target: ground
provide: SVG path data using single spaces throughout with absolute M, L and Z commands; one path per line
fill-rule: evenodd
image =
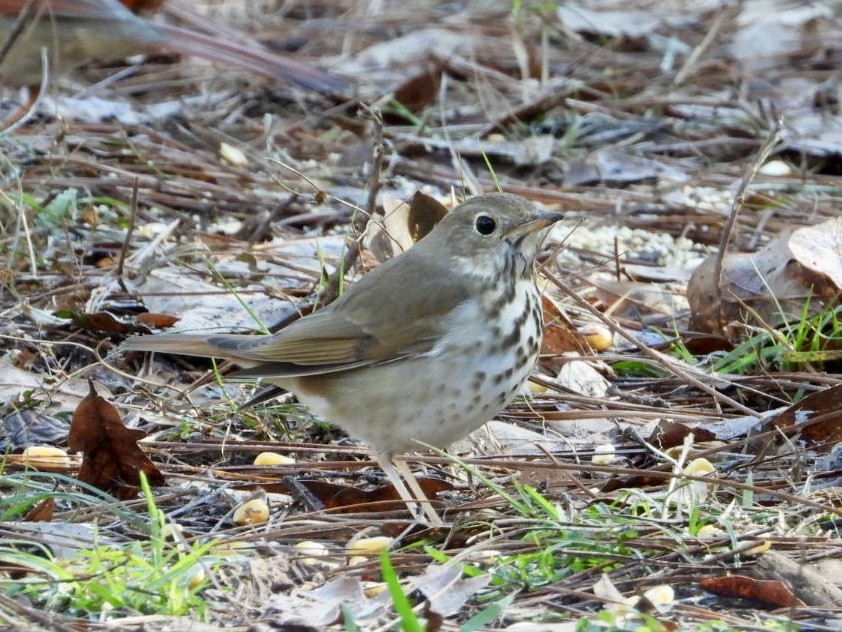
M 0 621 L 10 629 L 372 629 L 741 629 L 838 629 L 840 559 L 837 430 L 840 171 L 839 67 L 842 2 L 747 1 L 474 3 L 399 2 L 170 2 L 153 19 L 206 31 L 222 42 L 246 34 L 277 52 L 336 76 L 330 87 L 289 83 L 164 50 L 123 60 L 98 59 L 51 78 L 25 120 L 1 135 L 2 169 L 0 295 L 0 387 L 6 467 L 1 473 Z M 243 410 L 256 385 L 220 379 L 231 367 L 201 359 L 119 352 L 125 337 L 154 331 L 259 330 L 283 325 L 321 305 L 414 240 L 453 199 L 498 189 L 566 213 L 544 244 L 541 270 L 546 336 L 529 388 L 490 424 L 444 453 L 413 455 L 408 461 L 444 519 L 444 528 L 413 524 L 363 446 L 313 416 L 289 395 Z M 100 466 L 149 457 L 153 486 L 140 489 L 116 475 L 81 484 L 79 452 L 46 463 L 20 454 L 32 445 L 67 448 L 71 419 L 95 427 L 136 429 L 142 456 L 106 452 Z M 5 112 L 26 99 L 10 85 L 3 90 Z M 288 462 L 254 460 L 265 451 L 290 457 Z

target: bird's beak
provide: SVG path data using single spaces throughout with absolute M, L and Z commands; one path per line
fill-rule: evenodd
M 508 231 L 507 238 L 519 239 L 527 235 L 541 230 L 548 227 L 564 218 L 564 214 L 559 212 L 553 211 L 536 210 L 527 221 L 512 228 Z

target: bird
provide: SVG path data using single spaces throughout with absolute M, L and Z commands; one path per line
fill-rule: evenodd
M 548 228 L 564 216 L 545 209 L 518 195 L 493 193 L 471 197 L 454 208 L 423 238 L 404 252 L 372 269 L 349 287 L 337 300 L 272 334 L 157 334 L 132 337 L 122 343 L 121 351 L 149 351 L 226 359 L 241 367 L 232 377 L 263 379 L 297 396 L 313 412 L 369 446 L 392 485 L 420 520 L 422 510 L 431 524 L 443 523 L 426 499 L 401 455 L 424 446 L 443 448 L 482 426 L 517 395 L 534 367 L 541 345 L 543 317 L 540 295 L 536 282 L 536 260 Z M 402 474 L 414 495 L 403 485 Z
M 62 73 L 94 60 L 118 59 L 140 53 L 170 52 L 196 56 L 215 62 L 330 95 L 346 94 L 350 87 L 344 79 L 311 66 L 273 53 L 259 46 L 250 46 L 136 15 L 117 0 L 0 0 L 0 45 L 5 41 L 5 54 L 0 59 L 0 84 L 12 87 L 38 87 L 47 71 L 43 62 L 47 61 L 50 76 Z M 19 24 L 18 19 L 24 10 L 28 12 Z

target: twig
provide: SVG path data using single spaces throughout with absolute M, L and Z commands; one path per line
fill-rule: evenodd
M 18 112 L 9 117 L 7 125 L 2 131 L 0 135 L 10 135 L 30 120 L 36 111 L 49 83 L 50 74 L 49 70 L 49 50 L 46 46 L 41 48 L 40 53 L 42 70 L 39 88 L 27 87 L 28 101 L 26 105 L 22 105 Z M 41 18 L 40 12 L 34 16 L 36 0 L 28 0 L 19 13 L 10 33 L 0 48 L 0 66 L 14 45 L 20 37 L 27 25 Z
M 728 6 L 719 13 L 719 14 L 700 43 L 696 46 L 674 78 L 672 84 L 674 86 L 678 86 L 683 83 L 697 62 L 699 58 L 709 47 L 721 29 L 726 19 L 733 16 L 733 12 Z
M 0 48 L 0 64 L 1 66 L 11 49 L 17 41 L 25 28 L 30 23 L 35 10 L 36 0 L 28 0 L 22 8 L 10 31 L 8 36 Z
M 461 177 L 463 184 L 463 189 L 468 191 L 473 195 L 480 195 L 484 190 L 469 164 L 462 160 L 460 156 L 454 147 L 449 131 L 449 126 L 445 116 L 446 108 L 444 107 L 447 91 L 447 74 L 443 74 L 439 90 L 439 102 L 441 106 L 441 130 L 444 136 L 451 158 L 451 162 L 456 173 Z
M 119 258 L 117 263 L 116 272 L 117 279 L 124 291 L 128 291 L 123 282 L 125 261 L 129 250 L 131 240 L 136 223 L 139 189 L 139 180 L 135 177 L 132 187 L 132 195 L 130 205 L 130 209 L 129 222 L 124 239 L 122 243 Z
M 25 204 L 21 201 L 12 202 L 12 207 L 19 211 L 18 218 L 18 229 L 22 230 L 29 257 L 30 267 L 30 272 L 33 277 L 37 279 L 39 275 L 37 259 L 31 233 L 27 219 Z M 2 197 L 10 203 L 9 197 L 3 194 Z M 15 240 L 17 244 L 19 233 L 16 232 Z
M 351 232 L 357 236 L 350 243 L 341 263 L 329 278 L 317 301 L 324 306 L 338 298 L 345 273 L 357 262 L 361 249 L 361 240 L 367 228 L 368 223 L 375 214 L 377 197 L 381 185 L 380 176 L 384 158 L 383 135 L 383 122 L 380 110 L 370 109 L 368 111 L 374 123 L 374 141 L 372 152 L 371 172 L 368 184 L 368 195 L 365 212 L 352 214 L 351 225 Z
M 272 210 L 258 226 L 254 230 L 247 240 L 248 246 L 252 246 L 262 239 L 267 232 L 272 223 L 279 217 L 285 213 L 298 199 L 299 195 L 293 192 L 290 196 L 284 203 L 274 206 Z
M 765 162 L 773 149 L 780 139 L 783 123 L 782 117 L 778 116 L 774 128 L 764 141 L 741 181 L 733 201 L 730 212 L 722 233 L 717 254 L 715 259 L 714 272 L 716 295 L 717 324 L 720 328 L 724 325 L 723 320 L 722 306 L 723 300 L 722 294 L 723 286 L 723 263 L 726 251 L 732 237 L 737 218 L 745 202 L 745 193 L 761 167 Z
M 47 47 L 42 47 L 40 51 L 42 69 L 40 86 L 36 89 L 31 86 L 27 88 L 28 98 L 26 105 L 22 105 L 17 113 L 9 117 L 10 123 L 0 133 L 0 135 L 7 136 L 11 135 L 31 120 L 38 109 L 49 84 L 50 77 L 49 70 L 49 51 Z

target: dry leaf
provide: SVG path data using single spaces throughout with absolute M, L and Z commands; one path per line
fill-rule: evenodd
M 449 211 L 443 204 L 433 197 L 426 194 L 421 191 L 417 191 L 413 196 L 410 202 L 408 215 L 406 220 L 410 235 L 414 242 L 418 241 L 428 234 Z
M 836 290 L 842 287 L 842 218 L 833 218 L 821 224 L 800 228 L 794 231 L 788 241 L 788 246 L 795 260 L 802 266 L 831 280 Z
M 575 352 L 582 355 L 591 355 L 592 351 L 585 338 L 576 334 L 575 327 L 572 322 L 556 303 L 546 294 L 546 293 L 541 296 L 542 303 L 544 326 L 541 355 L 557 355 L 569 352 Z
M 136 320 L 139 324 L 146 325 L 159 329 L 169 328 L 179 321 L 179 317 L 172 315 L 149 312 L 138 314 Z
M 332 509 L 340 513 L 352 513 L 364 511 L 398 511 L 406 509 L 406 505 L 392 485 L 387 483 L 372 490 L 364 490 L 351 486 L 313 480 L 287 479 L 287 487 L 291 494 L 314 510 Z M 417 477 L 417 482 L 428 499 L 433 502 L 439 492 L 452 490 L 452 486 L 442 479 L 431 477 Z
M 819 572 L 818 567 L 814 564 L 803 560 L 799 561 L 773 551 L 765 552 L 758 560 L 753 572 L 767 581 L 781 581 L 794 593 L 794 597 L 801 603 L 818 608 L 837 608 L 842 601 L 842 591 L 833 580 L 834 576 Z M 782 600 L 781 604 L 786 604 L 786 600 Z
M 437 99 L 442 75 L 442 64 L 437 64 L 423 70 L 407 79 L 394 92 L 394 99 L 411 112 L 418 113 Z
M 779 413 L 766 418 L 755 430 L 753 434 L 764 433 L 774 430 L 783 431 L 788 437 L 796 436 L 806 442 L 808 446 L 817 448 L 818 452 L 828 452 L 834 445 L 842 440 L 842 385 L 837 385 L 808 395 Z M 782 440 L 777 432 L 773 437 L 775 441 Z
M 146 435 L 142 431 L 125 427 L 117 410 L 97 393 L 90 382 L 90 394 L 80 402 L 73 415 L 68 438 L 68 446 L 71 451 L 81 451 L 84 455 L 78 476 L 79 480 L 114 494 L 119 498 L 126 499 L 134 497 L 139 486 L 139 473 L 144 472 L 151 486 L 159 486 L 165 483 L 163 476 L 136 443 Z
M 746 576 L 732 575 L 724 577 L 704 579 L 699 582 L 699 586 L 708 592 L 725 597 L 749 599 L 778 608 L 803 607 L 804 605 L 792 592 L 784 582 L 773 580 L 759 580 Z
M 54 498 L 50 497 L 51 498 L 46 498 L 34 506 L 26 515 L 23 519 L 26 522 L 49 522 L 53 520 L 54 506 Z
M 715 434 L 701 427 L 690 427 L 684 424 L 667 420 L 661 420 L 652 432 L 648 440 L 663 450 L 682 445 L 687 435 L 692 434 L 694 439 L 694 443 L 712 441 L 717 438 Z
M 777 0 L 761 0 L 745 4 L 734 22 L 737 28 L 728 52 L 750 73 L 757 73 L 779 67 L 783 60 L 794 58 L 801 54 L 806 54 L 819 44 L 823 35 L 833 37 L 833 31 L 828 32 L 823 26 L 832 22 L 834 15 L 832 4 L 824 3 L 790 3 Z
M 609 381 L 588 362 L 581 360 L 570 354 L 563 363 L 554 381 L 563 389 L 588 397 L 597 399 L 606 397 L 610 387 Z
M 484 138 L 441 139 L 433 137 L 425 138 L 421 144 L 416 135 L 404 134 L 397 134 L 398 138 L 410 145 L 416 144 L 427 149 L 435 149 L 443 151 L 454 151 L 464 157 L 474 157 L 481 158 L 485 156 L 501 159 L 518 166 L 536 166 L 549 162 L 553 157 L 553 153 L 558 140 L 550 134 L 539 134 L 516 140 L 506 140 L 503 136 L 495 134 Z
M 753 314 L 757 314 L 765 324 L 774 326 L 790 320 L 799 320 L 802 316 L 805 302 L 809 300 L 810 313 L 815 313 L 826 306 L 825 301 L 834 300 L 842 284 L 842 220 L 836 218 L 818 225 L 785 232 L 757 253 L 738 253 L 726 255 L 722 263 L 722 287 L 718 290 L 715 275 L 715 256 L 708 257 L 695 271 L 688 284 L 687 295 L 693 316 L 690 325 L 694 330 L 718 333 L 727 322 L 753 319 Z
M 630 610 L 629 601 L 618 589 L 607 574 L 603 574 L 598 581 L 594 583 L 593 588 L 594 595 L 604 603 L 608 609 L 617 612 L 626 612 Z
M 557 16 L 565 27 L 573 31 L 597 34 L 610 37 L 642 37 L 652 35 L 662 23 L 663 11 L 634 11 L 630 6 L 617 5 L 617 10 L 611 10 L 613 7 L 611 3 L 602 4 L 594 3 L 603 10 L 594 10 L 577 2 L 565 2 L 559 4 L 556 10 Z
M 22 450 L 32 444 L 54 444 L 63 441 L 67 434 L 67 422 L 45 414 L 37 409 L 13 409 L 0 419 L 0 452 L 14 452 Z M 0 403 L 6 404 L 9 399 L 1 386 L 0 389 Z M 0 363 L 0 383 L 8 374 L 2 363 Z
M 418 191 L 408 204 L 389 195 L 384 195 L 382 204 L 384 215 L 382 222 L 372 222 L 367 231 L 364 242 L 365 248 L 372 252 L 377 260 L 381 262 L 388 260 L 408 249 L 432 230 L 435 225 L 447 214 L 447 208 L 434 198 Z
M 268 295 L 249 296 L 249 312 L 244 311 L 242 301 L 229 292 L 220 291 L 220 287 L 206 282 L 175 267 L 151 270 L 137 290 L 144 298 L 144 303 L 150 312 L 165 314 L 178 314 L 180 331 L 219 331 L 220 323 L 226 323 L 226 330 L 232 329 L 255 328 L 256 322 L 273 323 L 280 321 L 295 310 L 288 301 L 280 301 Z M 301 259 L 311 261 L 315 258 L 309 253 Z M 325 258 L 334 254 L 326 247 Z
M 102 332 L 110 334 L 120 334 L 129 335 L 139 333 L 151 333 L 144 327 L 140 327 L 122 322 L 113 315 L 106 311 L 92 313 L 74 312 L 69 312 L 68 317 L 72 319 L 77 325 L 89 331 Z
M 651 314 L 661 314 L 671 316 L 682 311 L 686 310 L 687 306 L 682 297 L 668 287 L 661 284 L 630 281 L 601 280 L 595 294 L 606 306 L 610 306 L 612 315 L 616 318 L 626 318 L 640 321 L 642 315 Z

